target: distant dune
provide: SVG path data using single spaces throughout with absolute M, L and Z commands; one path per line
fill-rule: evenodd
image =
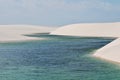
M 31 40 L 39 40 L 43 38 L 38 38 L 25 36 L 23 36 L 27 34 L 40 33 L 44 33 L 48 32 L 46 33 L 50 32 L 56 28 L 46 27 L 38 26 L 24 25 L 0 25 L 0 42 L 12 42 L 16 41 Z
M 51 34 L 56 35 L 66 35 L 70 36 L 68 35 L 73 36 L 80 36 L 95 37 L 120 37 L 120 22 L 116 22 L 118 23 L 89 23 L 83 24 L 85 23 L 79 24 L 74 24 L 61 27 L 56 30 L 52 32 L 51 33 Z
M 92 37 L 114 37 L 119 38 L 115 40 L 102 48 L 96 51 L 93 55 L 93 56 L 97 57 L 111 61 L 118 62 L 120 63 L 120 37 L 119 39 L 120 35 L 120 22 L 117 22 L 113 23 L 91 23 L 75 24 L 69 25 L 61 27 L 50 33 L 53 35 L 60 35 L 73 36 L 77 36 Z

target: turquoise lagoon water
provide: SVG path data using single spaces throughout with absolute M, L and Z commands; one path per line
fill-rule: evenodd
M 114 39 L 102 38 L 95 38 L 75 37 L 56 36 L 52 36 L 47 34 L 36 34 L 34 35 L 30 35 L 28 36 L 38 37 L 42 37 L 47 38 L 46 40 L 32 41 L 25 42 L 7 43 L 0 43 L 0 80 L 120 80 L 120 66 L 110 63 L 106 61 L 103 61 L 99 59 L 93 58 L 95 57 L 90 56 L 95 50 L 102 47 L 113 40 Z

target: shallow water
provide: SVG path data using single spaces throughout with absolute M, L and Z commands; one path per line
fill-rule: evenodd
M 102 38 L 92 38 L 80 37 L 76 37 L 54 36 L 46 34 L 36 34 L 34 35 L 30 35 L 28 36 L 41 37 L 47 38 L 47 40 L 33 41 L 24 42 L 8 43 L 1 43 L 0 46 L 0 80 L 120 80 L 120 68 L 118 65 L 110 63 L 109 62 L 100 60 L 90 56 L 93 52 L 93 51 L 98 49 L 102 47 L 112 41 L 114 39 Z

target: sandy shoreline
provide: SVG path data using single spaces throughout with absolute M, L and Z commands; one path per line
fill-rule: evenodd
M 47 33 L 52 31 L 56 28 L 49 27 L 39 26 L 23 25 L 0 25 L 0 43 L 9 42 L 23 41 L 32 40 L 41 40 L 44 38 L 31 37 L 25 36 L 25 35 L 37 33 Z
M 91 23 L 75 24 L 69 25 L 61 27 L 52 32 L 51 33 L 51 34 L 56 35 L 72 36 L 78 36 L 82 37 L 80 36 L 89 37 L 114 37 L 114 38 L 116 37 L 117 39 L 108 44 L 100 49 L 99 49 L 92 55 L 94 56 L 98 58 L 99 58 L 113 62 L 115 62 L 120 63 L 120 22 L 116 22 L 114 23 Z

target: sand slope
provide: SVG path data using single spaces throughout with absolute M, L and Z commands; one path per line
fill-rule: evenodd
M 81 36 L 96 37 L 120 37 L 120 22 L 115 22 L 117 23 L 97 23 L 81 24 L 75 24 L 64 26 L 52 32 L 50 33 L 54 35 L 59 35 L 74 36 Z M 120 64 L 120 38 L 117 39 L 105 46 L 95 52 L 93 56 L 94 56 L 104 59 L 111 61 L 119 62 Z
M 119 62 L 120 64 L 120 38 L 117 39 L 105 46 L 98 50 L 97 50 L 95 54 L 92 55 L 96 57 L 97 57 L 108 60 L 116 62 Z
M 38 38 L 25 36 L 23 36 L 27 34 L 38 33 L 44 33 L 49 32 L 55 29 L 56 28 L 44 27 L 38 26 L 24 25 L 0 25 L 0 42 L 11 42 L 12 40 L 12 42 L 16 41 L 29 40 L 34 40 L 41 39 L 43 38 Z

